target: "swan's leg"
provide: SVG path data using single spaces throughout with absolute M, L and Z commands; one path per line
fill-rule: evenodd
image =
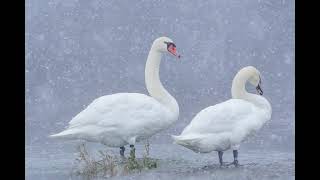
M 124 157 L 125 147 L 123 146 L 121 147 L 120 148 L 120 153 L 121 157 Z
M 218 151 L 219 161 L 221 167 L 223 164 L 223 158 L 222 160 L 223 152 L 222 151 Z
M 236 167 L 240 164 L 238 164 L 238 158 L 237 160 L 238 156 L 238 150 L 233 150 L 234 161 L 233 163 Z
M 130 151 L 130 157 L 133 159 L 135 159 L 135 149 L 134 145 L 130 145 L 131 150 Z
M 239 166 L 238 159 L 238 150 L 240 146 L 239 144 L 233 144 L 235 145 L 231 145 L 233 146 L 231 147 L 233 151 L 233 153 L 234 161 L 230 164 L 234 164 L 237 168 Z

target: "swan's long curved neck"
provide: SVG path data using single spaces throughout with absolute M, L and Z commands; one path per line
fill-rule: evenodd
M 259 95 L 247 92 L 246 88 L 245 87 L 247 81 L 251 78 L 251 74 L 245 71 L 240 71 L 235 77 L 233 80 L 232 85 L 231 94 L 232 92 L 232 98 L 241 99 L 246 100 L 255 104 L 261 107 L 265 107 L 265 100 L 262 101 L 260 100 L 265 98 Z
M 148 57 L 146 64 L 145 73 L 145 79 L 146 87 L 150 95 L 160 102 L 162 104 L 167 107 L 174 113 L 179 114 L 179 108 L 178 104 L 173 96 L 171 96 L 168 92 L 163 86 L 160 80 L 159 74 L 159 70 L 161 61 L 162 54 L 158 51 L 151 48 Z
M 241 99 L 246 99 L 248 95 L 249 96 L 252 94 L 247 92 L 245 87 L 246 83 L 250 77 L 249 75 L 239 72 L 234 78 L 232 84 L 231 92 L 232 94 L 232 98 Z

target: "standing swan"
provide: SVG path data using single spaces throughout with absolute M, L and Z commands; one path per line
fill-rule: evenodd
M 125 145 L 129 144 L 133 153 L 135 152 L 135 143 L 148 138 L 162 130 L 166 129 L 178 119 L 179 113 L 179 107 L 174 97 L 170 95 L 160 82 L 159 73 L 159 68 L 163 52 L 168 52 L 180 58 L 176 51 L 176 46 L 170 38 L 166 37 L 160 37 L 154 41 L 151 47 L 146 64 L 145 71 L 145 83 L 150 96 L 144 94 L 132 93 L 119 93 L 100 97 L 94 100 L 90 105 L 71 120 L 67 129 L 59 133 L 49 136 L 65 139 L 81 139 L 92 142 L 99 142 L 110 147 L 120 147 L 120 155 L 124 157 Z
M 260 73 L 256 68 L 249 66 L 240 70 L 236 75 L 233 80 L 231 92 L 232 92 L 232 99 L 226 101 L 206 108 L 199 112 L 187 127 L 183 131 L 180 136 L 172 136 L 176 144 L 181 145 L 194 151 L 194 152 L 207 153 L 214 151 L 218 151 L 220 165 L 222 166 L 223 162 L 222 158 L 223 152 L 231 148 L 233 149 L 234 162 L 230 164 L 233 164 L 238 167 L 238 162 L 237 158 L 238 154 L 238 150 L 242 141 L 251 134 L 259 130 L 263 126 L 266 121 L 270 120 L 272 111 L 271 106 L 267 100 L 262 96 L 246 92 L 245 86 L 247 81 L 251 84 L 255 86 L 259 94 L 263 94 L 261 87 Z

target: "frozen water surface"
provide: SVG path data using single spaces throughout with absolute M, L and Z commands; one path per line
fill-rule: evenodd
M 26 44 L 26 77 L 25 81 L 26 91 L 25 101 L 26 105 L 26 180 L 71 179 L 70 173 L 75 157 L 76 142 L 66 142 L 48 139 L 48 135 L 59 132 L 64 129 L 70 120 L 96 98 L 100 96 L 120 92 L 132 92 L 147 93 L 144 82 L 144 66 L 151 43 L 156 38 L 164 35 L 173 39 L 182 57 L 179 61 L 169 55 L 164 55 L 160 71 L 161 80 L 166 88 L 176 99 L 180 107 L 180 118 L 171 128 L 156 135 L 150 139 L 151 147 L 150 157 L 160 160 L 158 168 L 140 173 L 115 177 L 111 179 L 287 179 L 295 179 L 295 153 L 294 149 L 295 103 L 295 60 L 294 47 L 295 21 L 294 16 L 295 4 L 294 0 L 208 0 L 197 1 L 175 0 L 47 0 L 28 0 L 26 4 L 26 30 L 25 34 Z M 218 153 L 198 154 L 172 143 L 170 134 L 177 135 L 201 109 L 229 99 L 232 79 L 238 70 L 246 65 L 252 65 L 261 71 L 264 95 L 271 103 L 273 110 L 272 118 L 255 137 L 251 138 L 240 147 L 239 160 L 245 166 L 237 168 L 218 168 Z M 92 153 L 96 153 L 98 149 L 106 149 L 101 145 L 91 143 L 87 145 Z M 224 156 L 226 161 L 232 162 L 232 152 L 228 151 Z M 144 147 L 141 143 L 137 148 L 137 153 L 140 158 Z M 119 149 L 109 149 L 118 155 Z M 255 88 L 248 86 L 248 90 L 253 92 Z M 73 175 L 72 179 L 82 179 Z
M 158 168 L 150 170 L 144 170 L 140 173 L 133 173 L 128 175 L 111 177 L 110 179 L 294 179 L 294 153 L 262 148 L 262 147 L 252 149 L 246 146 L 241 148 L 239 152 L 239 162 L 243 165 L 237 168 L 233 166 L 219 168 L 217 152 L 213 152 L 208 154 L 200 154 L 194 153 L 184 148 L 171 144 L 151 144 L 150 154 L 152 158 L 158 159 Z M 27 177 L 31 179 L 85 179 L 85 177 L 77 176 L 71 173 L 75 157 L 75 147 L 76 143 L 66 143 L 62 144 L 53 143 L 49 145 L 28 147 L 27 146 L 28 158 L 26 163 Z M 88 146 L 89 151 L 93 156 L 95 151 L 99 150 L 108 149 L 116 154 L 118 153 L 118 149 L 106 148 L 102 146 L 89 143 Z M 229 162 L 233 160 L 231 151 L 227 151 L 224 155 L 224 161 Z M 143 146 L 138 145 L 136 151 L 139 158 L 143 151 Z M 63 151 L 59 150 L 56 149 L 63 149 Z

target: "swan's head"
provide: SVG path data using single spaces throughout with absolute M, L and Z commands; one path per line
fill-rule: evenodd
M 260 72 L 255 68 L 251 66 L 247 67 L 249 72 L 251 75 L 249 79 L 248 78 L 249 83 L 256 87 L 256 89 L 258 93 L 258 94 L 263 95 L 263 92 L 261 86 L 261 79 Z
M 255 86 L 258 93 L 258 94 L 263 95 L 263 92 L 261 86 L 261 78 L 260 73 L 256 68 L 252 66 L 248 66 L 248 67 L 243 68 L 249 76 L 248 82 L 254 86 Z
M 152 49 L 163 53 L 165 52 L 169 52 L 170 53 L 178 58 L 182 57 L 177 53 L 176 46 L 172 40 L 170 38 L 166 37 L 161 37 L 154 40 L 154 41 L 152 45 Z

